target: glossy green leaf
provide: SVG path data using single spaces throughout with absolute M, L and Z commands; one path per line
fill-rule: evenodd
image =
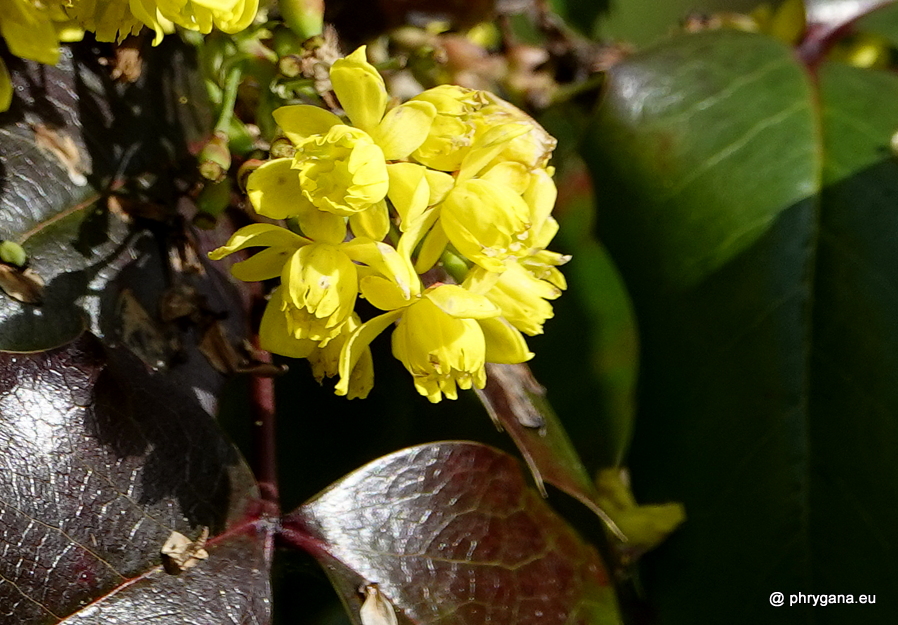
M 887 39 L 892 46 L 898 46 L 898 6 L 893 2 L 881 2 L 885 6 L 868 14 L 859 19 L 855 25 L 855 29 L 861 32 L 868 32 L 877 34 Z
M 630 462 L 635 492 L 641 502 L 683 501 L 688 521 L 665 544 L 644 559 L 643 578 L 648 595 L 665 624 L 731 622 L 737 605 L 740 623 L 844 623 L 846 613 L 837 606 L 824 609 L 770 608 L 768 598 L 773 591 L 789 593 L 879 593 L 880 600 L 898 590 L 895 531 L 898 526 L 898 237 L 898 166 L 887 148 L 898 123 L 898 77 L 841 66 L 822 66 L 811 76 L 787 47 L 765 37 L 727 31 L 679 37 L 627 60 L 612 71 L 605 99 L 584 149 L 598 188 L 599 228 L 632 293 L 641 333 L 640 409 Z M 850 606 L 860 623 L 888 622 L 886 606 Z
M 747 12 L 759 4 L 756 0 L 671 0 L 664 2 L 653 0 L 612 0 L 610 10 L 607 16 L 598 22 L 597 31 L 603 36 L 640 45 L 645 45 L 676 30 L 685 18 L 692 14 L 707 14 L 726 11 Z

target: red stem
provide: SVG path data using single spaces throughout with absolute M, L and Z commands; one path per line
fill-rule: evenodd
M 280 506 L 276 465 L 275 426 L 275 395 L 273 378 L 253 375 L 250 382 L 255 445 L 255 467 L 262 500 L 269 503 L 274 514 L 278 514 Z M 271 363 L 271 357 L 269 353 L 260 350 L 256 356 L 260 361 Z M 254 336 L 254 347 L 259 348 L 259 338 Z

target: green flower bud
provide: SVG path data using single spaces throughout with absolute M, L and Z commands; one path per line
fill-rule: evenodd
M 27 261 L 27 255 L 24 249 L 18 244 L 12 241 L 7 240 L 0 243 L 0 259 L 5 263 L 17 266 L 18 267 L 23 267 Z

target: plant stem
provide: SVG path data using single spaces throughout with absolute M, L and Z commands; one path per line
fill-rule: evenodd
M 252 375 L 250 381 L 251 413 L 253 418 L 255 455 L 254 460 L 254 468 L 260 491 L 261 500 L 267 504 L 268 510 L 273 516 L 280 516 L 280 505 L 277 473 L 276 442 L 276 402 L 273 377 Z M 258 285 L 256 285 L 251 312 L 253 327 L 258 328 L 265 302 Z M 255 358 L 262 362 L 271 363 L 272 358 L 270 353 L 261 349 L 259 334 L 253 334 L 253 346 L 256 351 Z
M 213 132 L 221 132 L 227 134 L 229 130 L 233 116 L 237 95 L 238 88 L 242 78 L 243 73 L 241 63 L 236 63 L 228 72 L 222 96 L 221 109 L 218 119 Z

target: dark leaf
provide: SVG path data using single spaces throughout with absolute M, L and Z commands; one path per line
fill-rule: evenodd
M 824 64 L 813 81 L 789 48 L 760 36 L 723 32 L 680 37 L 627 60 L 612 70 L 607 95 L 584 150 L 598 187 L 600 230 L 632 292 L 643 345 L 639 411 L 631 458 L 634 489 L 641 502 L 683 501 L 689 521 L 660 548 L 644 557 L 644 583 L 666 623 L 742 622 L 795 623 L 797 615 L 767 606 L 769 593 L 878 593 L 891 597 L 898 589 L 894 533 L 898 523 L 898 360 L 898 296 L 898 219 L 898 166 L 888 144 L 898 124 L 898 79 L 892 74 Z M 842 623 L 844 612 L 816 611 L 801 622 Z M 866 623 L 891 622 L 891 617 L 872 608 L 860 618 Z M 717 580 L 718 593 L 706 593 L 708 579 Z
M 235 449 L 225 440 L 213 418 L 201 407 L 200 398 L 179 379 L 179 372 L 150 373 L 138 359 L 123 350 L 107 351 L 89 333 L 63 348 L 31 355 L 0 354 L 0 535 L 0 622 L 13 624 L 76 623 L 123 624 L 141 621 L 216 624 L 269 622 L 269 561 L 272 524 L 261 514 L 255 481 Z M 161 549 L 174 531 L 195 538 L 203 525 L 210 528 L 213 537 L 204 546 L 209 556 L 176 577 L 163 571 Z
M 134 85 L 115 84 L 107 68 L 96 61 L 104 45 L 86 43 L 64 48 L 59 66 L 51 67 L 6 56 L 16 90 L 12 109 L 0 115 L 0 238 L 19 242 L 28 254 L 31 269 L 46 282 L 41 309 L 0 294 L 0 350 L 31 351 L 62 345 L 78 336 L 86 326 L 101 336 L 109 333 L 116 299 L 115 289 L 105 289 L 129 266 L 131 273 L 145 265 L 132 260 L 159 252 L 152 241 L 132 229 L 132 218 L 101 199 L 105 192 L 124 183 L 126 177 L 141 174 L 154 194 L 170 194 L 171 170 L 186 152 L 185 141 L 195 140 L 202 133 L 205 105 L 188 54 L 172 40 L 149 52 L 142 75 Z M 150 263 L 157 272 L 161 262 Z
M 527 486 L 514 459 L 491 448 L 474 443 L 446 442 L 418 446 L 378 459 L 341 480 L 285 519 L 285 537 L 309 550 L 322 563 L 343 598 L 355 623 L 360 623 L 359 613 L 363 598 L 359 586 L 373 584 L 396 609 L 402 623 L 545 625 L 568 623 L 600 624 L 620 623 L 612 587 L 596 550 L 586 543 Z

